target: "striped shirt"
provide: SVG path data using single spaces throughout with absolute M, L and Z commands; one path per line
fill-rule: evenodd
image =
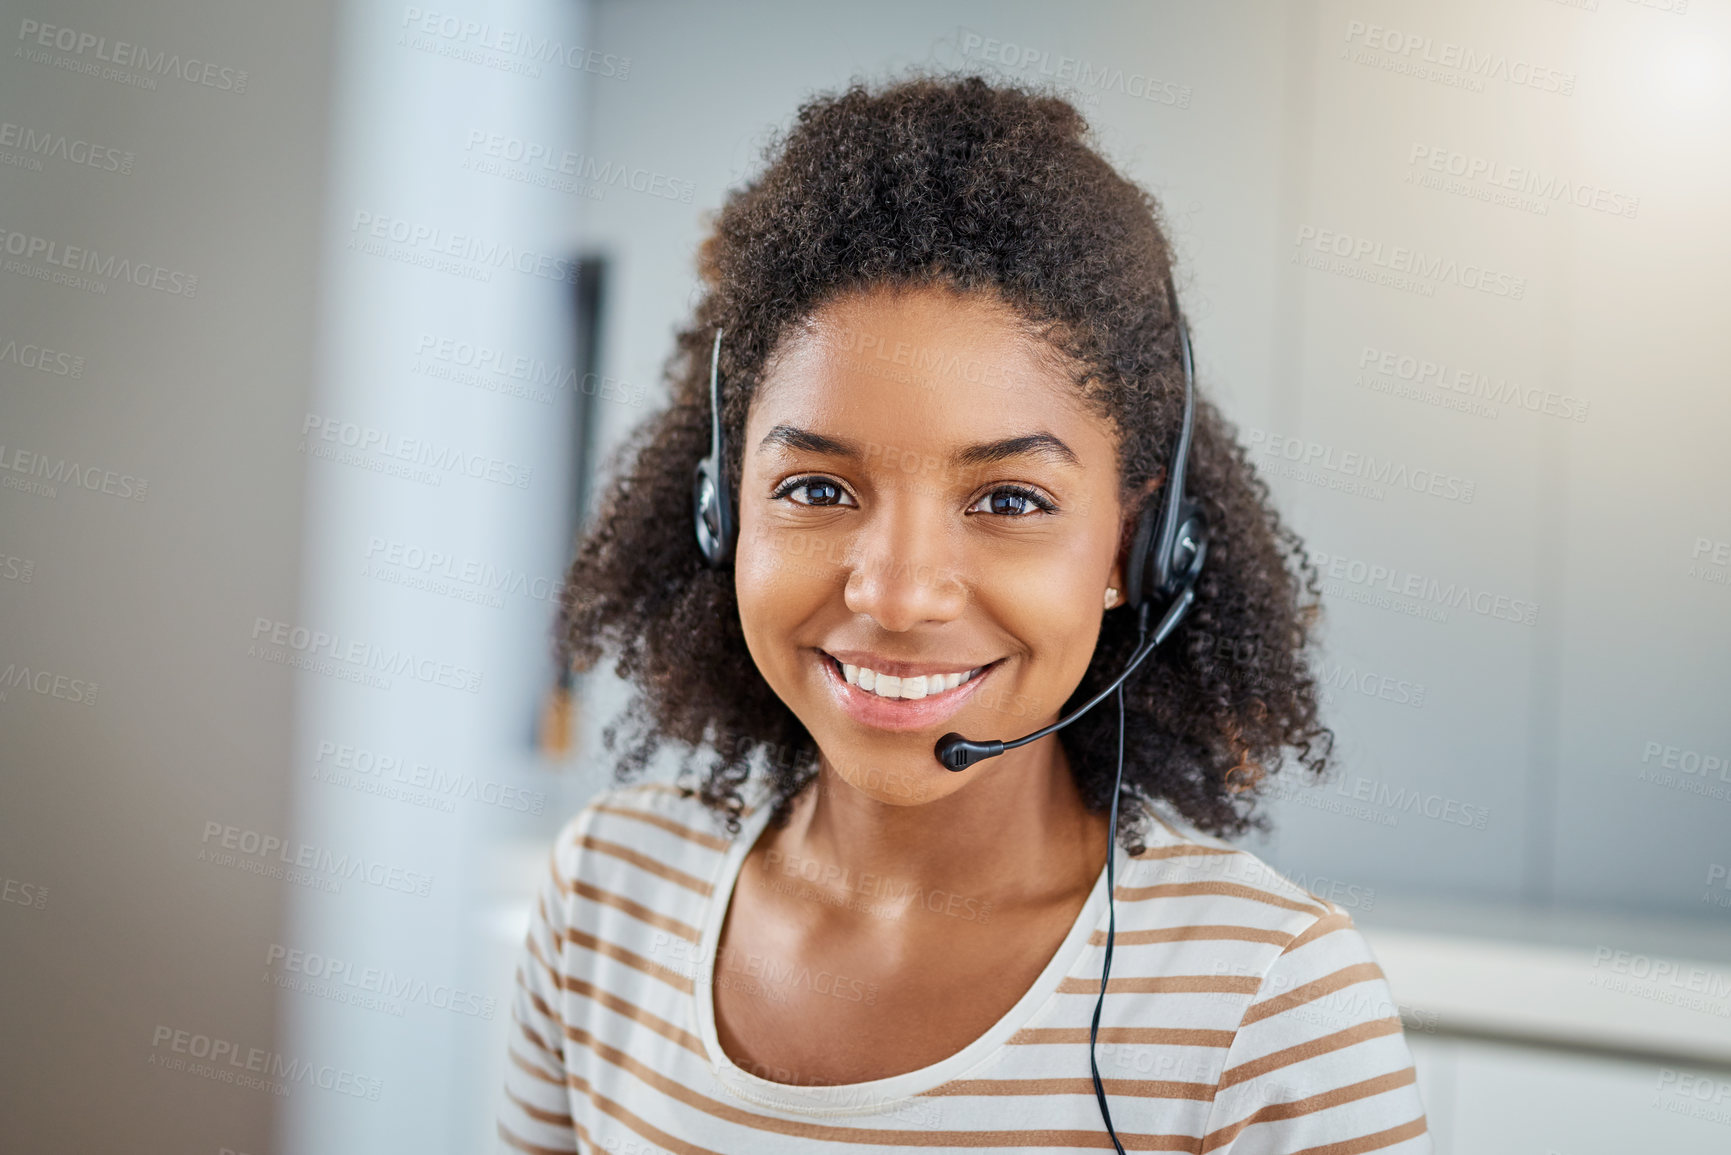
M 736 1066 L 718 1044 L 712 982 L 747 983 L 772 999 L 776 984 L 806 984 L 843 998 L 872 999 L 876 988 L 856 978 L 713 961 L 734 883 L 770 812 L 761 794 L 730 838 L 705 807 L 666 785 L 606 790 L 567 823 L 558 836 L 537 896 L 515 979 L 512 1034 L 498 1132 L 506 1149 L 525 1152 L 738 1153 L 1111 1149 L 1094 1095 L 1087 1048 L 1108 923 L 1104 867 L 1074 925 L 1031 988 L 994 1026 L 954 1055 L 921 1069 L 868 1082 L 823 1086 L 776 1083 Z M 1215 1155 L 1428 1153 L 1432 1150 L 1401 1021 L 1378 965 L 1344 910 L 1295 886 L 1253 856 L 1162 814 L 1137 857 L 1114 846 L 1118 930 L 1096 1054 L 1115 1128 L 1125 1149 Z

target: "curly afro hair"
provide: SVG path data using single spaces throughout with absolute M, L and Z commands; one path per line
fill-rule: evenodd
M 1168 248 L 1155 199 L 1114 170 L 1096 149 L 1086 119 L 1067 101 L 1036 89 L 966 77 L 915 74 L 874 87 L 860 81 L 802 104 L 791 127 L 770 139 L 763 173 L 729 195 L 698 255 L 705 291 L 665 368 L 672 403 L 630 437 L 566 576 L 556 637 L 562 668 L 588 671 L 608 649 L 639 694 L 603 734 L 620 783 L 638 774 L 664 745 L 683 750 L 681 780 L 736 833 L 752 773 L 767 775 L 777 823 L 820 764 L 812 737 L 758 673 L 744 642 L 731 567 L 709 569 L 694 543 L 690 502 L 693 465 L 709 451 L 708 358 L 716 326 L 722 327 L 723 420 L 737 479 L 746 413 L 777 342 L 827 302 L 852 292 L 938 286 L 1002 301 L 1074 366 L 1078 393 L 1116 429 L 1125 510 L 1157 499 L 1183 406 Z M 1320 608 L 1317 575 L 1296 535 L 1282 523 L 1231 424 L 1199 393 L 1186 489 L 1202 503 L 1211 528 L 1208 559 L 1191 613 L 1124 687 L 1126 739 L 1119 837 L 1137 854 L 1156 797 L 1200 829 L 1224 836 L 1266 826 L 1256 788 L 1290 749 L 1313 775 L 1324 772 L 1334 735 L 1320 723 L 1309 649 Z M 1086 806 L 1108 812 L 1119 738 L 1115 710 L 1097 710 L 1058 733 Z M 1121 670 L 1137 639 L 1133 612 L 1107 613 L 1092 661 L 1066 709 L 1097 693 Z

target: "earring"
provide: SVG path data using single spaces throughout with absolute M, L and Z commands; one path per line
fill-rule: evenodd
M 1104 596 L 1104 609 L 1112 609 L 1117 603 L 1119 595 L 1119 591 L 1114 587 L 1107 587 Z

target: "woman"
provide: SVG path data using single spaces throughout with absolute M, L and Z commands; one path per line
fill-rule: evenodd
M 1431 1149 L 1400 1021 L 1378 968 L 1347 915 L 1217 838 L 1255 826 L 1255 784 L 1287 755 L 1319 774 L 1330 750 L 1305 657 L 1316 608 L 1315 578 L 1218 410 L 1198 397 L 1186 447 L 1187 353 L 1154 202 L 1092 150 L 1083 118 L 1065 101 L 979 80 L 921 77 L 808 102 L 754 182 L 730 196 L 699 256 L 706 292 L 671 364 L 672 406 L 638 434 L 567 577 L 561 653 L 582 669 L 610 650 L 641 694 L 606 737 L 623 783 L 666 746 L 684 753 L 684 786 L 614 787 L 581 811 L 558 836 L 521 961 L 501 1136 L 514 1150 L 730 1152 L 1107 1148 L 1195 1152 L 1417 1152 Z M 1154 605 L 1136 560 L 1177 473 L 1203 519 L 1185 531 L 1190 592 Z M 1104 692 L 1140 656 L 1115 700 L 1058 731 L 955 771 L 935 755 L 946 733 L 987 741 L 1034 732 Z M 715 440 L 721 449 L 699 542 L 694 541 L 691 478 Z M 1126 603 L 1150 604 L 1171 634 L 1148 655 L 1149 616 Z

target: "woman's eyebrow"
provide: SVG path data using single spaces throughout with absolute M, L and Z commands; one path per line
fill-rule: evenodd
M 1046 456 L 1068 465 L 1080 465 L 1079 459 L 1069 446 L 1052 434 L 1043 431 L 970 446 L 959 451 L 951 457 L 956 464 L 976 466 L 987 465 L 1018 456 L 1031 455 Z
M 1044 456 L 1067 465 L 1080 465 L 1079 458 L 1069 446 L 1054 435 L 1042 431 L 964 447 L 950 456 L 953 464 L 964 466 L 982 466 L 1024 455 Z M 875 446 L 863 452 L 857 443 L 817 433 L 786 424 L 779 424 L 771 429 L 759 445 L 759 452 L 773 445 L 856 461 L 876 456 L 883 451 L 883 447 Z
M 773 445 L 780 445 L 791 449 L 856 460 L 862 456 L 857 446 L 851 442 L 826 436 L 786 424 L 779 424 L 770 430 L 758 447 L 759 453 Z

